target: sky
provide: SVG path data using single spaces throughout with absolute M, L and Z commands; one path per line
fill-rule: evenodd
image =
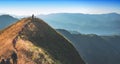
M 0 14 L 9 14 L 21 16 L 26 15 L 26 16 L 34 14 L 37 15 L 44 14 L 59 13 L 77 13 L 92 14 L 98 14 L 111 13 L 115 12 L 113 13 L 119 13 L 120 15 L 120 1 L 118 0 L 0 0 Z

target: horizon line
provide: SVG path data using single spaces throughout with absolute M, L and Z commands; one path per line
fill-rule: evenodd
M 109 14 L 113 13 L 116 14 L 120 14 L 120 13 L 116 12 L 112 12 L 104 13 L 84 13 L 72 12 L 59 12 L 57 13 L 53 13 L 43 14 L 45 13 L 41 14 L 36 14 L 32 13 L 35 15 L 35 16 L 44 15 L 57 14 L 85 14 L 88 15 L 86 14 L 90 15 L 94 15 L 105 14 Z M 0 15 L 4 15 L 17 16 L 31 16 L 33 14 L 31 13 L 32 14 L 24 15 L 14 14 L 6 13 L 0 13 Z

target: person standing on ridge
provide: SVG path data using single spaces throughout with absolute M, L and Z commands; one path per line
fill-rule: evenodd
M 34 14 L 32 14 L 32 21 L 34 21 Z

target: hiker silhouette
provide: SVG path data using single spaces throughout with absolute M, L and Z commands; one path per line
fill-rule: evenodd
M 17 53 L 13 51 L 12 55 L 11 56 L 13 63 L 13 64 L 17 64 L 17 58 L 18 60 Z
M 34 18 L 34 14 L 32 14 L 32 20 Z
M 34 21 L 34 14 L 32 14 L 32 21 Z
M 10 58 L 7 58 L 6 60 L 6 64 L 12 64 L 10 62 Z
M 0 64 L 5 64 L 5 60 L 3 58 L 2 61 L 1 60 Z

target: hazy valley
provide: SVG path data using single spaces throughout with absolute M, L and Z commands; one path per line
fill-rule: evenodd
M 62 29 L 57 29 L 57 31 L 58 31 L 66 37 L 71 41 L 72 41 L 72 43 L 81 55 L 83 59 L 84 59 L 86 63 L 91 64 L 118 64 L 120 63 L 119 58 L 120 60 L 120 54 L 119 56 L 120 50 L 119 51 L 120 47 L 120 36 L 100 36 L 93 34 L 81 34 L 75 33 Z

